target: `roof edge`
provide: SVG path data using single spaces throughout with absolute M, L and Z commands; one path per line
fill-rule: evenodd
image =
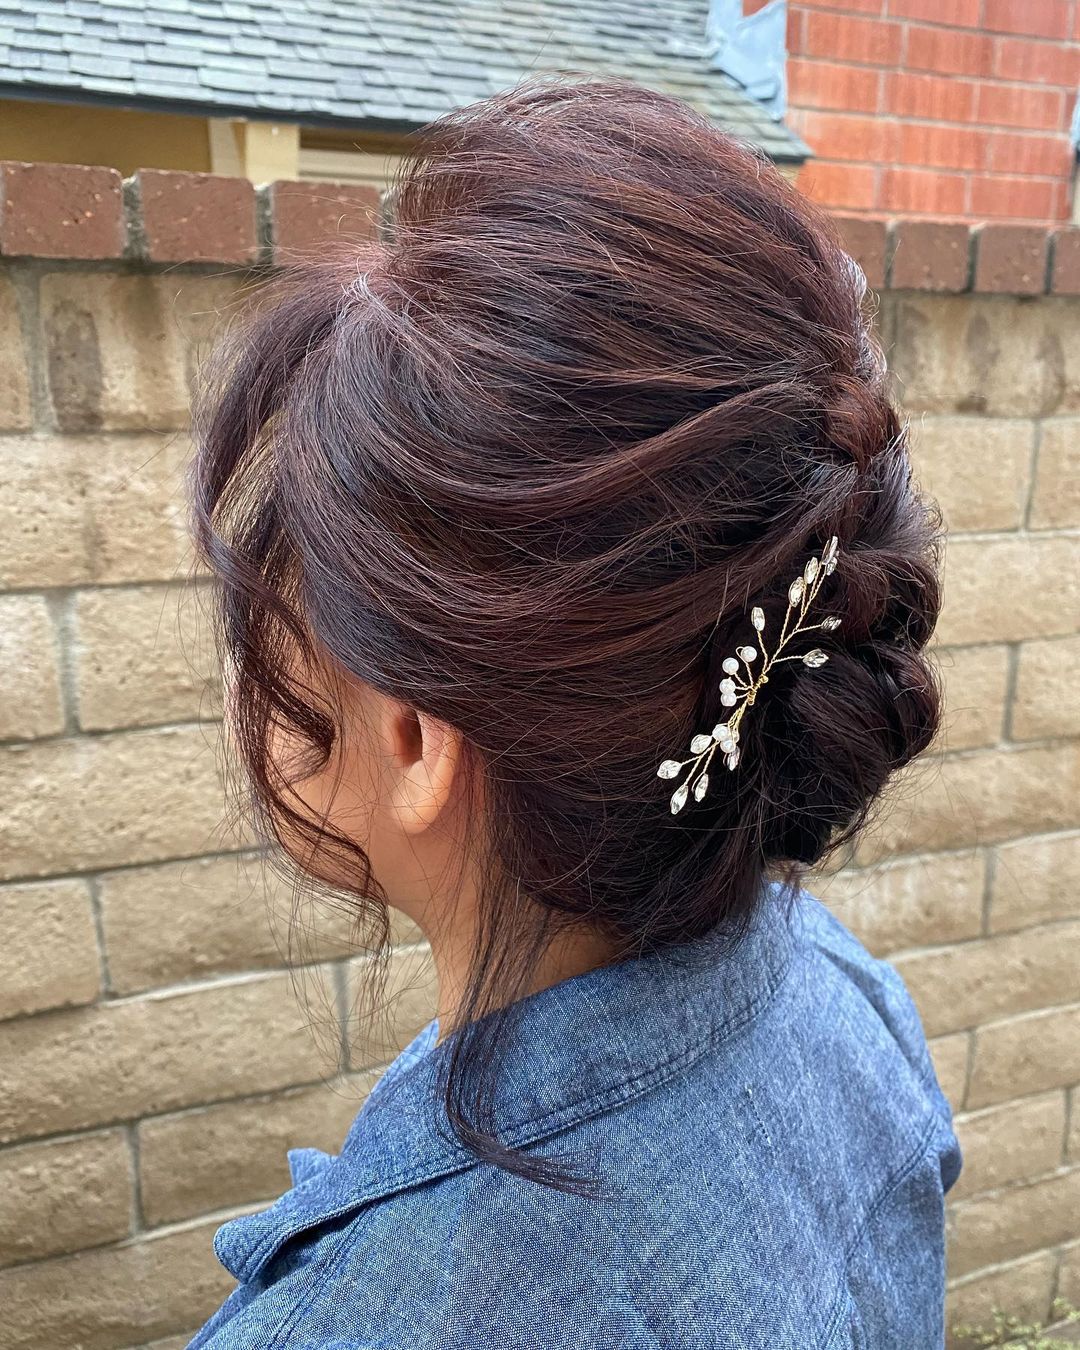
M 205 118 L 229 118 L 254 122 L 294 124 L 302 128 L 368 131 L 388 135 L 405 135 L 419 131 L 431 121 L 369 117 L 363 118 L 338 117 L 310 113 L 266 110 L 228 101 L 186 100 L 148 96 L 137 97 L 84 88 L 76 91 L 64 86 L 37 84 L 30 86 L 0 80 L 0 97 L 26 102 L 45 102 L 84 107 L 101 107 L 127 111 L 155 111 L 163 114 Z M 790 149 L 773 153 L 755 146 L 775 164 L 800 166 L 812 157 L 812 151 L 797 134 L 777 119 L 792 143 Z

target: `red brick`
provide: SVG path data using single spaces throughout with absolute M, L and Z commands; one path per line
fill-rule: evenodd
M 1063 38 L 1068 35 L 1071 4 L 1066 0 L 985 0 L 983 26 L 987 31 L 1053 38 Z
M 978 231 L 976 242 L 976 258 L 974 284 L 977 291 L 1012 294 L 1041 294 L 1045 289 L 1049 238 L 1049 233 L 1044 227 L 1020 225 L 990 224 Z
M 992 172 L 1067 178 L 1071 172 L 1074 153 L 1066 134 L 1053 135 L 995 130 L 988 135 L 985 168 Z
M 954 216 L 964 213 L 968 179 L 965 174 L 942 172 L 918 168 L 901 168 L 889 166 L 884 170 L 878 204 L 887 211 Z
M 1067 127 L 1064 93 L 1056 90 L 1043 90 L 1004 84 L 984 84 L 979 87 L 976 108 L 976 119 L 983 124 L 1056 131 L 1065 131 Z
M 788 56 L 801 55 L 804 51 L 805 13 L 800 9 L 789 7 L 787 18 L 786 44 Z M 744 9 L 744 15 L 753 12 L 748 9 Z
M 902 47 L 903 26 L 898 23 L 815 11 L 807 13 L 804 38 L 806 55 L 873 65 L 895 66 L 899 63 Z
M 1080 228 L 1071 227 L 1056 231 L 1052 240 L 1052 276 L 1050 289 L 1054 294 L 1069 295 L 1080 295 Z
M 794 58 L 788 61 L 788 76 L 790 100 L 795 107 L 825 108 L 848 112 L 876 112 L 879 108 L 881 77 L 880 71 L 829 62 Z
M 908 29 L 906 52 L 904 63 L 906 69 L 921 70 L 946 74 L 983 75 L 990 73 L 993 59 L 993 40 L 984 35 L 937 27 L 911 25 Z
M 378 213 L 378 193 L 374 188 L 360 185 L 290 181 L 277 181 L 270 185 L 269 194 L 274 262 L 287 262 L 290 252 L 304 252 L 326 245 L 328 241 L 344 238 L 370 240 L 376 234 Z
M 891 241 L 891 267 L 890 286 L 895 289 L 909 289 L 942 292 L 961 292 L 968 288 L 970 276 L 971 229 L 967 224 L 932 221 L 902 220 L 894 224 Z
M 9 161 L 0 163 L 0 255 L 84 259 L 115 259 L 123 256 L 126 240 L 120 173 L 110 168 L 48 163 L 31 164 Z
M 246 179 L 211 175 L 142 169 L 134 177 L 135 196 L 141 210 L 142 240 L 145 256 L 152 262 L 210 262 L 248 264 L 256 260 L 257 250 L 254 186 Z
M 969 212 L 973 218 L 1002 218 L 1047 221 L 1055 218 L 1057 197 L 1053 180 L 1022 177 L 1009 177 L 982 175 L 972 179 Z
M 939 24 L 972 27 L 979 27 L 981 20 L 981 0 L 890 0 L 889 12 L 892 17 L 924 20 Z
M 1004 37 L 997 40 L 993 72 L 1001 78 L 1037 84 L 1049 84 L 1071 89 L 1080 83 L 1080 47 L 1037 39 Z
M 874 167 L 812 160 L 799 172 L 798 185 L 800 189 L 815 200 L 829 206 L 851 210 L 869 210 L 874 206 L 876 194 L 876 171 Z
M 828 159 L 878 163 L 889 162 L 894 158 L 898 123 L 888 119 L 811 110 L 796 110 L 789 115 L 788 123 L 807 143 L 817 155 Z
M 846 250 L 862 269 L 866 277 L 868 286 L 879 289 L 885 285 L 885 265 L 887 242 L 887 226 L 883 220 L 867 217 L 836 215 L 834 220 Z
M 886 9 L 887 0 L 800 0 L 795 0 L 804 9 L 815 9 L 838 10 L 850 13 L 856 12 L 870 15 L 883 16 Z M 759 9 L 762 5 L 762 0 L 754 0 Z
M 888 111 L 901 116 L 953 122 L 969 123 L 973 120 L 979 86 L 974 82 L 956 78 L 894 71 L 886 76 L 885 95 L 885 106 Z
M 900 123 L 896 160 L 903 165 L 915 165 L 932 167 L 977 169 L 982 167 L 986 156 L 987 133 L 979 129 L 911 122 Z

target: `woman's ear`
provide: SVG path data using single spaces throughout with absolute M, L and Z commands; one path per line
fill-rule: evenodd
M 429 828 L 445 810 L 451 798 L 461 756 L 461 736 L 456 730 L 440 720 L 398 702 L 391 714 L 388 728 L 391 754 L 389 767 L 393 777 L 389 799 L 405 833 L 416 834 Z

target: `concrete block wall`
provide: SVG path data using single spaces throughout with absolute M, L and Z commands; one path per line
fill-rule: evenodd
M 285 969 L 290 897 L 272 883 L 265 894 L 250 849 L 224 826 L 214 682 L 186 538 L 180 481 L 190 385 L 211 336 L 266 265 L 340 233 L 369 234 L 378 208 L 372 194 L 332 185 L 287 184 L 253 192 L 245 182 L 145 173 L 124 185 L 110 170 L 4 164 L 0 169 L 0 601 L 0 1208 L 0 1345 L 40 1350 L 178 1346 L 229 1289 L 210 1244 L 220 1221 L 275 1197 L 286 1184 L 286 1147 L 337 1147 L 379 1068 L 431 1013 L 432 986 L 416 931 L 400 924 L 390 986 L 398 995 L 378 1045 L 347 1034 L 363 958 L 351 955 L 341 922 L 323 919 L 297 973 Z M 840 223 L 878 295 L 878 322 L 913 429 L 915 461 L 951 525 L 939 658 L 951 708 L 942 744 L 908 775 L 843 870 L 819 879 L 821 895 L 905 976 L 919 1004 L 968 1155 L 967 1170 L 950 1207 L 952 1318 L 986 1317 L 992 1304 L 1040 1317 L 1058 1292 L 1080 1303 L 1080 908 L 1080 720 L 1075 693 L 1080 647 L 1080 232 L 847 220 Z

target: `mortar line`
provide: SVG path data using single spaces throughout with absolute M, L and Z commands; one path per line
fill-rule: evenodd
M 55 421 L 49 396 L 44 360 L 45 345 L 41 340 L 39 269 L 17 267 L 4 270 L 10 279 L 18 311 L 21 345 L 27 374 L 31 423 L 34 433 L 55 433 Z
M 948 1279 L 948 1286 L 949 1290 L 961 1288 L 983 1278 L 988 1274 L 1002 1271 L 1029 1261 L 1042 1252 L 1054 1249 L 1046 1247 L 1032 1251 L 1024 1252 L 1000 1261 L 994 1261 L 958 1276 L 954 1276 Z
M 1043 431 L 1044 418 L 1037 418 L 1034 422 L 1034 431 L 1028 464 L 1028 484 L 1022 511 L 1021 526 L 1023 531 L 1027 532 L 1031 529 L 1030 522 L 1032 509 L 1036 491 Z
M 81 581 L 57 584 L 15 585 L 3 588 L 3 596 L 39 596 L 46 599 L 63 597 L 69 594 L 73 596 L 135 592 L 161 593 L 167 599 L 171 591 L 182 597 L 186 592 L 212 591 L 215 586 L 214 578 L 208 572 L 195 575 L 169 579 L 155 578 L 143 580 L 100 581 Z M 3 442 L 0 438 L 0 456 L 3 450 Z
M 206 1227 L 217 1227 L 231 1219 L 254 1213 L 264 1208 L 273 1197 L 269 1196 L 244 1205 L 209 1211 L 184 1220 L 174 1221 L 117 1239 L 95 1242 L 85 1246 L 75 1246 L 69 1249 L 34 1258 L 19 1260 L 3 1269 L 5 1275 L 24 1270 L 60 1263 L 85 1254 L 125 1250 L 155 1240 Z M 150 1342 L 141 1343 L 141 1347 L 151 1347 L 173 1338 L 167 1335 Z
M 82 733 L 79 724 L 79 708 L 75 658 L 76 638 L 76 628 L 74 618 L 74 598 L 69 590 L 62 588 L 44 597 L 45 604 L 52 620 L 58 677 L 64 717 L 64 729 L 55 739 L 72 738 Z
M 14 747 L 33 747 L 64 742 L 79 743 L 132 733 L 192 730 L 198 728 L 215 729 L 223 726 L 223 719 L 195 719 L 188 720 L 174 720 L 157 723 L 147 723 L 113 727 L 91 728 L 74 727 L 61 733 L 33 738 L 7 738 L 0 741 L 0 749 Z
M 1060 1248 L 1052 1248 L 1055 1258 L 1051 1276 L 1049 1301 L 1045 1314 L 1046 1319 L 1051 1317 L 1053 1309 L 1060 1295 L 1060 1280 L 1063 1261 L 1063 1255 Z
M 996 879 L 998 856 L 998 850 L 996 846 L 986 849 L 986 860 L 983 885 L 981 917 L 981 934 L 984 939 L 991 937 L 991 914 L 993 891 Z
M 100 889 L 100 876 L 93 875 L 86 878 L 93 924 L 97 943 L 102 994 L 107 997 L 114 993 L 109 966 L 103 911 Z
M 343 959 L 332 963 L 332 976 L 334 985 L 339 1034 L 339 1072 L 351 1072 L 351 1046 L 348 1029 L 349 1019 L 347 960 Z
M 156 869 L 194 863 L 232 860 L 259 861 L 263 851 L 257 846 L 248 844 L 232 849 L 220 849 L 194 854 L 183 854 L 137 861 L 93 866 L 82 871 L 73 869 L 43 874 L 23 874 L 3 878 L 0 888 L 21 885 L 38 885 L 67 880 L 85 881 L 92 878 L 144 869 Z
M 976 1043 L 976 1028 L 966 1030 L 967 1039 L 964 1080 L 959 1111 L 964 1112 L 968 1107 L 974 1068 Z
M 299 1082 L 275 1089 L 229 1097 L 216 1097 L 171 1108 L 90 1124 L 78 1129 L 53 1130 L 38 1134 L 8 1139 L 0 1142 L 0 1156 L 21 1148 L 76 1142 L 87 1137 L 136 1126 L 146 1121 L 165 1120 L 199 1114 L 211 1108 L 262 1105 L 282 1099 L 288 1099 L 316 1089 L 335 1091 L 339 1087 L 348 1087 L 370 1072 L 386 1070 L 389 1061 L 380 1060 L 346 1072 L 336 1072 L 318 1079 Z
M 1005 745 L 1015 745 L 1014 734 L 1014 719 L 1015 701 L 1019 678 L 1021 642 L 1008 643 L 1004 713 L 1003 738 Z
M 132 1168 L 132 1199 L 131 1212 L 133 1236 L 145 1232 L 147 1227 L 143 1208 L 141 1166 L 141 1151 L 138 1133 L 138 1122 L 131 1122 L 125 1128 Z

